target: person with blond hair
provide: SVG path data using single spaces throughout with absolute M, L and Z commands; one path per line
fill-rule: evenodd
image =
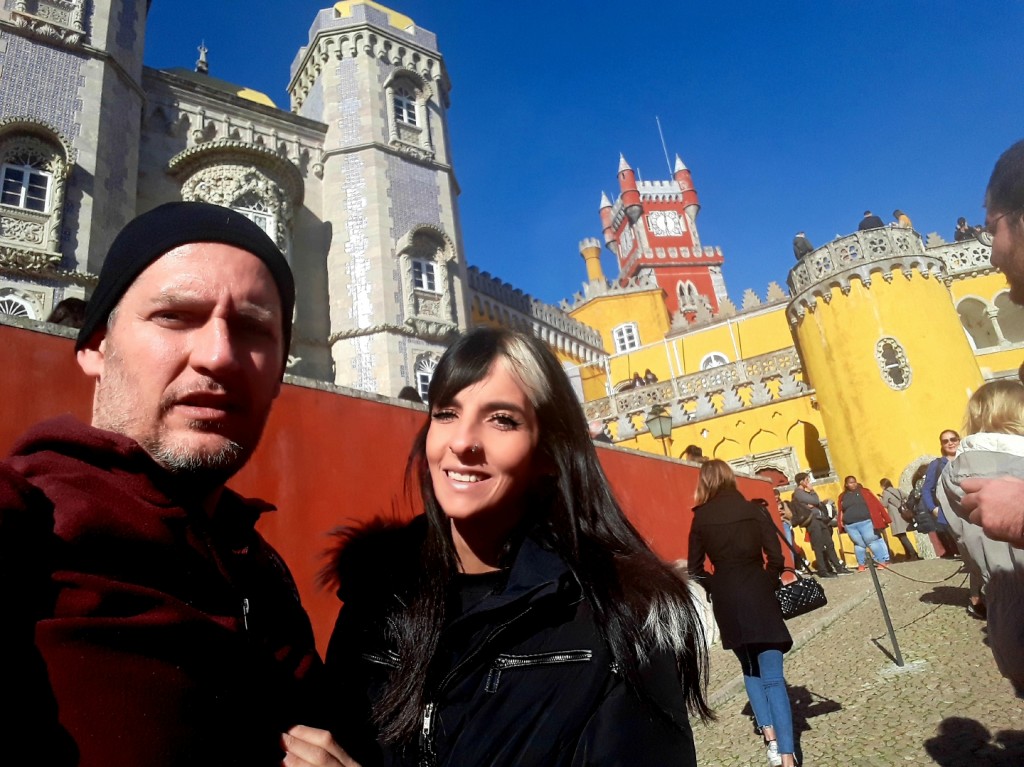
M 762 732 L 770 765 L 796 765 L 792 713 L 783 672 L 783 656 L 793 645 L 775 593 L 784 564 L 777 528 L 765 510 L 739 493 L 732 468 L 723 460 L 711 459 L 701 465 L 695 497 L 694 517 L 689 537 L 688 564 L 690 575 L 708 591 L 724 649 L 733 650 L 741 664 L 745 686 L 757 724 Z M 705 557 L 712 563 L 713 575 L 705 567 Z
M 979 525 L 970 522 L 970 513 L 962 504 L 964 493 L 960 485 L 968 479 L 1002 476 L 1024 477 L 1024 385 L 1014 379 L 987 382 L 977 390 L 969 401 L 965 422 L 966 437 L 961 441 L 959 453 L 947 466 L 941 476 L 937 494 L 949 525 L 980 572 L 987 614 L 989 643 L 1001 673 L 1011 681 L 1018 696 L 1024 698 L 1024 593 L 1024 551 L 1006 542 L 990 538 Z

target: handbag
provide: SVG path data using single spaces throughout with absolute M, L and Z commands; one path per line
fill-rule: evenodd
M 802 575 L 793 568 L 786 567 L 782 570 L 792 572 L 797 579 L 787 584 L 780 584 L 776 589 L 775 593 L 780 605 L 783 618 L 787 620 L 807 613 L 827 605 L 828 601 L 824 589 L 815 577 Z M 783 543 L 792 551 L 795 564 L 803 558 L 775 525 L 767 511 L 763 510 Z
M 807 613 L 827 605 L 828 601 L 825 593 L 819 581 L 812 576 L 804 576 L 791 568 L 784 568 L 795 575 L 796 580 L 779 586 L 775 593 L 780 605 L 783 617 L 787 620 Z

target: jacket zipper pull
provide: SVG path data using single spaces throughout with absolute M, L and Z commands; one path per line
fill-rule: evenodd
M 434 703 L 428 703 L 424 710 L 422 727 L 420 737 L 420 750 L 419 767 L 434 767 L 436 760 L 432 739 L 433 716 L 435 705 Z
M 248 622 L 248 618 L 250 610 L 249 602 L 248 598 L 242 598 L 242 607 L 243 629 L 247 632 L 249 629 Z

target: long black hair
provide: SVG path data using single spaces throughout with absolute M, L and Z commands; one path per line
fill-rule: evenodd
M 559 362 L 543 343 L 529 335 L 504 329 L 480 328 L 459 337 L 440 359 L 427 394 L 430 413 L 449 404 L 463 389 L 485 378 L 494 364 L 502 364 L 518 379 L 536 411 L 539 434 L 538 451 L 554 472 L 531 491 L 530 513 L 520 527 L 529 526 L 528 534 L 558 553 L 573 571 L 593 609 L 599 629 L 628 682 L 646 699 L 639 682 L 641 668 L 652 653 L 666 650 L 676 657 L 687 707 L 703 719 L 713 718 L 706 699 L 707 651 L 701 622 L 683 577 L 655 555 L 627 519 L 613 495 L 590 438 L 583 411 Z M 402 664 L 401 673 L 393 674 L 373 709 L 383 742 L 406 742 L 415 734 L 425 702 L 428 671 L 444 624 L 446 590 L 459 565 L 449 522 L 436 499 L 426 460 L 425 449 L 431 414 L 417 436 L 408 462 L 408 476 L 418 481 L 428 523 L 427 537 L 421 551 L 421 580 L 408 608 L 392 618 Z

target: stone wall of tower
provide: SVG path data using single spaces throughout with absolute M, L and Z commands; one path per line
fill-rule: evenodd
M 0 53 L 4 70 L 0 82 L 0 118 L 33 121 L 68 142 L 72 153 L 68 163 L 71 170 L 63 189 L 59 271 L 98 271 L 102 259 L 116 232 L 134 215 L 142 92 L 140 85 L 147 0 L 82 0 L 69 6 L 72 13 L 57 26 L 37 25 L 28 3 L 23 11 L 14 0 L 6 0 L 0 19 Z M 38 279 L 24 288 L 46 294 L 44 312 L 68 290 L 81 294 L 81 288 L 58 276 Z
M 320 12 L 310 32 L 310 43 L 296 58 L 290 90 L 294 112 L 325 123 L 321 211 L 330 231 L 326 262 L 326 286 L 335 383 L 390 395 L 415 382 L 415 368 L 437 358 L 453 333 L 467 324 L 467 280 L 456 211 L 457 189 L 449 157 L 445 114 L 449 86 L 433 35 L 410 24 L 395 26 L 397 15 L 366 4 L 346 4 L 347 15 L 341 15 L 337 7 Z M 413 290 L 411 255 L 433 249 L 437 254 L 440 293 L 432 297 Z M 407 82 L 417 93 L 417 125 L 413 131 L 395 121 L 389 93 L 395 82 Z
M 960 428 L 969 396 L 982 382 L 982 375 L 944 281 L 946 264 L 937 256 L 926 252 L 918 235 L 910 230 L 888 229 L 859 232 L 837 240 L 805 257 L 789 275 L 794 297 L 787 310 L 809 383 L 814 387 L 836 472 L 841 476 L 851 474 L 872 487 L 882 477 L 897 477 L 908 465 L 937 451 L 937 436 L 943 428 Z

